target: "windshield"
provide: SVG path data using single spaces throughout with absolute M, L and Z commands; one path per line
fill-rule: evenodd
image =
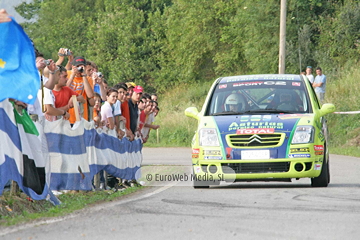
M 210 99 L 206 115 L 235 115 L 239 114 L 284 113 L 311 113 L 311 111 L 306 88 L 302 81 L 283 81 L 252 80 L 248 81 L 244 81 L 221 83 L 217 85 Z

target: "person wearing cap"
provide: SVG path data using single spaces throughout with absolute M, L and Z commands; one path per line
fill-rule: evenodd
M 133 92 L 131 96 L 131 98 L 128 102 L 129 106 L 130 120 L 130 129 L 134 135 L 136 131 L 138 123 L 138 115 L 139 117 L 138 110 L 138 103 L 140 100 L 143 92 L 143 88 L 141 86 L 137 85 L 138 86 L 134 87 Z
M 128 88 L 128 92 L 129 94 L 127 98 L 129 101 L 131 97 L 132 96 L 133 90 L 136 86 L 137 85 L 133 82 L 127 82 L 126 84 Z
M 94 94 L 93 87 L 89 81 L 87 75 L 85 71 L 86 69 L 86 61 L 84 57 L 75 57 L 72 63 L 72 70 L 68 72 L 68 76 L 70 75 L 66 85 L 79 94 L 83 96 L 86 101 L 82 106 L 83 111 L 81 115 L 85 120 L 89 121 L 89 106 L 94 106 L 95 103 L 93 98 Z M 69 109 L 70 116 L 69 120 L 71 124 L 74 124 L 76 120 L 74 109 Z
M 307 66 L 306 71 L 306 76 L 309 80 L 312 84 L 314 81 L 314 77 L 312 73 L 312 66 Z

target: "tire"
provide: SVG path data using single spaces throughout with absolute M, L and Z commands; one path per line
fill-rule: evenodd
M 193 168 L 192 176 L 194 177 L 193 180 L 193 187 L 194 189 L 209 188 L 210 184 L 208 182 L 204 181 L 199 181 L 195 180 L 197 179 L 194 169 Z
M 193 185 L 194 189 L 207 188 L 209 188 L 210 184 L 208 182 L 204 181 L 199 181 L 195 180 L 198 178 L 195 177 L 193 180 Z M 193 176 L 196 176 L 196 175 L 193 171 Z
M 327 187 L 330 182 L 330 176 L 329 165 L 329 161 L 328 157 L 325 157 L 326 156 L 325 154 L 324 159 L 323 164 L 320 175 L 317 177 L 311 179 L 311 186 L 314 187 Z
M 197 182 L 199 181 L 194 181 L 193 186 L 194 189 L 209 188 L 209 185 L 205 185 L 202 181 L 202 183 Z

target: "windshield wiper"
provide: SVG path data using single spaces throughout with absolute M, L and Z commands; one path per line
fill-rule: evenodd
M 255 110 L 249 110 L 244 112 L 245 114 L 254 113 L 294 113 L 294 111 L 290 111 L 275 109 L 257 109 Z
M 242 115 L 246 114 L 246 115 L 250 114 L 261 113 L 283 113 L 292 114 L 295 112 L 293 111 L 289 111 L 274 109 L 258 109 L 254 110 L 250 110 L 242 112 L 229 111 L 225 111 L 223 112 L 211 114 L 211 116 L 229 115 Z
M 225 112 L 215 113 L 210 115 L 212 116 L 227 115 L 236 115 L 243 114 L 243 112 L 228 111 L 223 111 Z

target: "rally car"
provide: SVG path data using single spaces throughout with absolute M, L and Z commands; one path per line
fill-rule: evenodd
M 301 75 L 279 74 L 265 74 L 263 75 L 250 75 L 234 76 L 218 78 L 213 84 L 207 96 L 204 104 L 200 112 L 194 107 L 190 107 L 185 110 L 185 115 L 198 120 L 198 127 L 193 138 L 192 143 L 193 182 L 195 188 L 203 188 L 223 182 L 254 181 L 289 181 L 293 179 L 310 178 L 312 187 L 327 187 L 330 181 L 328 141 L 328 133 L 325 115 L 335 111 L 335 105 L 328 103 L 321 105 L 318 100 L 311 84 L 305 76 Z

